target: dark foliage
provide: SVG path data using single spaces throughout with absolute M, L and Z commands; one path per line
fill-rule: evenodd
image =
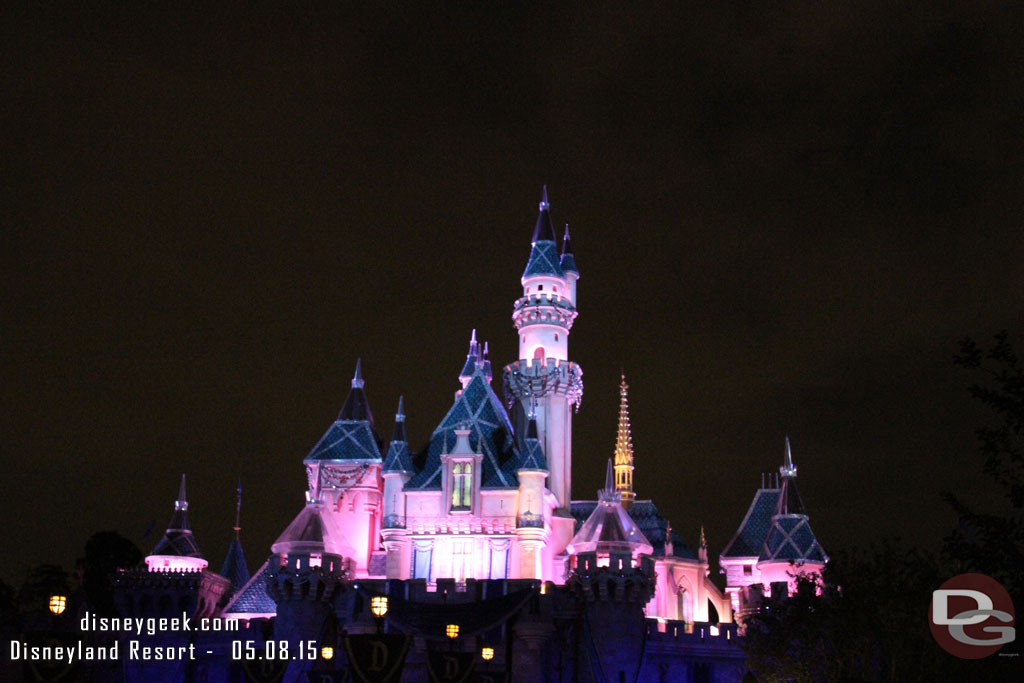
M 113 594 L 110 577 L 117 569 L 134 567 L 142 561 L 143 554 L 134 543 L 114 532 L 100 532 L 93 535 L 86 544 L 84 562 L 83 585 L 89 604 L 94 612 L 105 615 L 115 615 Z

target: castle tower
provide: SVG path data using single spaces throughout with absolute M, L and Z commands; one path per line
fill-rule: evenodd
M 204 559 L 192 534 L 187 514 L 188 504 L 186 493 L 186 475 L 182 473 L 178 497 L 174 504 L 174 514 L 164 535 L 150 554 L 145 559 L 149 571 L 203 571 L 209 563 Z
M 376 430 L 366 394 L 361 361 L 357 361 L 350 389 L 338 417 L 304 460 L 310 492 L 329 509 L 332 520 L 345 534 L 354 552 L 345 558 L 353 561 L 353 575 L 358 578 L 367 577 L 370 556 L 378 547 L 381 524 L 382 461 L 380 448 L 382 441 Z
M 611 680 L 617 671 L 619 680 L 636 681 L 643 659 L 646 630 L 644 608 L 654 595 L 656 585 L 655 564 L 651 554 L 654 548 L 623 506 L 614 485 L 612 463 L 609 459 L 605 488 L 598 492 L 599 502 L 568 546 L 571 570 L 566 586 L 569 592 L 582 604 L 584 625 L 583 637 L 587 642 L 585 659 L 581 663 L 596 680 Z
M 797 468 L 793 462 L 788 436 L 786 437 L 784 463 L 780 468 L 781 484 L 774 514 L 757 563 L 762 583 L 770 586 L 784 582 L 788 583 L 790 593 L 793 588 L 796 575 L 820 574 L 828 559 L 810 527 L 809 519 L 796 485 Z
M 242 486 L 239 480 L 236 493 L 236 516 L 234 528 L 234 538 L 229 548 L 219 575 L 229 580 L 233 589 L 237 591 L 249 581 L 250 575 L 240 540 L 240 511 L 242 495 Z
M 526 428 L 526 417 L 532 404 L 536 404 L 538 436 L 550 470 L 547 486 L 556 497 L 559 517 L 568 517 L 571 498 L 571 437 L 572 407 L 578 407 L 583 391 L 581 368 L 568 360 L 568 335 L 576 316 L 576 281 L 579 277 L 570 243 L 560 257 L 550 216 L 550 207 L 545 186 L 532 240 L 530 257 L 521 279 L 524 294 L 514 303 L 513 322 L 519 334 L 519 360 L 504 368 L 505 395 L 510 404 L 518 402 L 516 428 L 521 434 Z M 559 553 L 571 536 L 571 528 L 567 534 L 556 532 L 555 542 Z
M 408 579 L 408 572 L 404 569 L 409 566 L 409 543 L 407 537 L 405 516 L 406 508 L 404 488 L 415 472 L 411 459 L 405 428 L 405 416 L 403 410 L 403 400 L 400 396 L 396 415 L 393 434 L 384 463 L 382 473 L 384 484 L 383 520 L 381 532 L 386 554 L 386 576 L 390 579 Z
M 621 378 L 620 389 L 620 401 L 615 450 L 614 454 L 615 490 L 619 492 L 623 507 L 628 510 L 632 505 L 635 498 L 635 493 L 633 489 L 633 447 L 631 437 L 628 401 L 628 387 L 623 374 Z
M 517 470 L 519 488 L 516 532 L 520 540 L 521 550 L 521 578 L 544 579 L 541 565 L 543 548 L 548 536 L 544 526 L 544 484 L 549 472 L 538 434 L 535 411 L 531 410 L 521 461 Z

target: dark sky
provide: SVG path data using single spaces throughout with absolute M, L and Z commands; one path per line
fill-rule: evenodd
M 404 392 L 411 441 L 423 444 L 450 405 L 472 327 L 489 341 L 496 366 L 512 361 L 518 348 L 511 318 L 543 182 L 549 185 L 554 223 L 570 222 L 582 278 L 569 355 L 583 366 L 586 391 L 574 428 L 574 496 L 593 497 L 614 447 L 619 368 L 630 382 L 638 496 L 651 497 L 692 545 L 704 524 L 714 557 L 732 536 L 764 472 L 777 470 L 788 433 L 814 528 L 827 551 L 894 535 L 932 550 L 955 521 L 938 493 L 949 488 L 976 502 L 990 499 L 972 433 L 986 418 L 964 391 L 970 380 L 951 364 L 960 337 L 1023 330 L 1024 24 L 1017 2 L 864 2 L 697 2 L 659 11 L 592 3 L 366 3 L 366 9 L 281 10 L 260 2 L 213 10 L 110 2 L 63 14 L 8 6 L 0 17 L 0 168 L 3 208 L 0 445 L 3 460 L 4 578 L 15 583 L 37 562 L 71 565 L 92 532 L 113 528 L 150 550 L 171 515 L 179 475 L 187 471 L 194 531 L 212 566 L 219 567 L 231 537 L 235 480 L 244 481 L 243 538 L 253 570 L 303 503 L 303 458 L 338 413 L 360 355 L 379 431 L 389 435 L 397 396 Z

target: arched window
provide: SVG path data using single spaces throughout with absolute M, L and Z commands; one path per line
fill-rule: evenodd
M 468 510 L 471 508 L 472 496 L 472 486 L 473 480 L 472 463 L 456 463 L 453 468 L 452 493 L 452 510 Z
M 543 347 L 540 346 L 535 349 L 534 354 L 534 358 L 543 360 L 545 357 L 545 351 Z

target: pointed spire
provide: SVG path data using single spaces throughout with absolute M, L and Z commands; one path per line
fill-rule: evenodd
M 186 494 L 186 474 L 183 473 L 181 477 L 178 497 L 175 503 L 175 511 L 187 511 L 188 505 Z
M 598 491 L 598 496 L 600 501 L 620 501 L 619 492 L 615 489 L 613 473 L 613 465 L 612 460 L 610 457 L 607 462 L 606 477 L 604 488 Z
M 707 543 L 704 526 L 701 524 L 700 533 L 700 548 L 707 548 Z
M 569 224 L 566 222 L 562 246 L 560 261 L 560 267 L 563 273 L 574 273 L 578 276 L 579 273 L 577 268 L 571 243 Z
M 472 330 L 466 361 L 458 379 L 463 383 L 463 389 L 472 378 L 478 363 L 482 361 L 479 346 L 476 337 L 476 328 Z
M 220 572 L 220 575 L 228 579 L 236 591 L 242 588 L 248 581 L 250 576 L 240 538 L 240 512 L 242 497 L 242 485 L 239 479 L 236 490 L 236 515 L 234 528 L 234 539 L 230 545 Z
M 343 421 L 367 421 L 374 435 L 374 439 L 379 443 L 380 439 L 376 434 L 372 414 L 364 388 L 365 384 L 362 368 L 361 358 L 358 358 L 356 364 L 350 390 L 347 396 L 337 419 Z
M 493 373 L 491 363 L 489 356 L 489 342 L 485 341 L 483 345 L 482 359 L 481 368 L 488 382 L 493 381 Z
M 628 508 L 636 498 L 633 489 L 633 449 L 629 416 L 628 399 L 628 387 L 623 372 L 621 376 L 620 389 L 620 402 L 614 460 L 616 476 L 616 488 L 620 493 L 624 505 Z
M 548 200 L 547 186 L 543 185 L 542 198 L 539 207 L 539 213 L 532 240 L 533 245 L 542 241 L 555 242 L 555 236 L 549 213 L 550 208 L 550 204 Z
M 235 535 L 235 540 L 238 541 L 240 537 L 240 511 L 242 499 L 242 485 L 239 479 L 237 486 L 236 497 L 236 515 L 235 524 L 233 528 Z
M 384 462 L 382 472 L 387 473 L 397 472 L 410 474 L 414 471 L 408 447 L 408 443 L 405 428 L 404 397 L 400 395 L 397 409 L 393 434 Z
M 784 477 L 797 477 L 797 468 L 793 463 L 790 442 L 787 434 L 785 438 L 785 449 L 784 464 L 780 468 L 780 474 Z
M 797 468 L 793 463 L 788 435 L 785 440 L 785 449 L 784 464 L 778 469 L 782 478 L 779 486 L 780 490 L 776 514 L 797 514 L 802 515 L 806 514 L 796 483 Z
M 674 546 L 672 538 L 672 529 L 671 522 L 666 519 L 666 525 L 664 545 L 664 555 L 667 557 L 674 555 Z
M 357 361 L 354 374 L 352 381 L 352 388 L 364 388 L 364 381 L 362 373 L 361 362 L 361 356 Z
M 391 442 L 405 442 L 407 441 L 405 429 L 405 416 L 403 410 L 403 405 L 404 397 L 400 395 L 399 399 L 397 411 L 395 415 L 395 423 Z

